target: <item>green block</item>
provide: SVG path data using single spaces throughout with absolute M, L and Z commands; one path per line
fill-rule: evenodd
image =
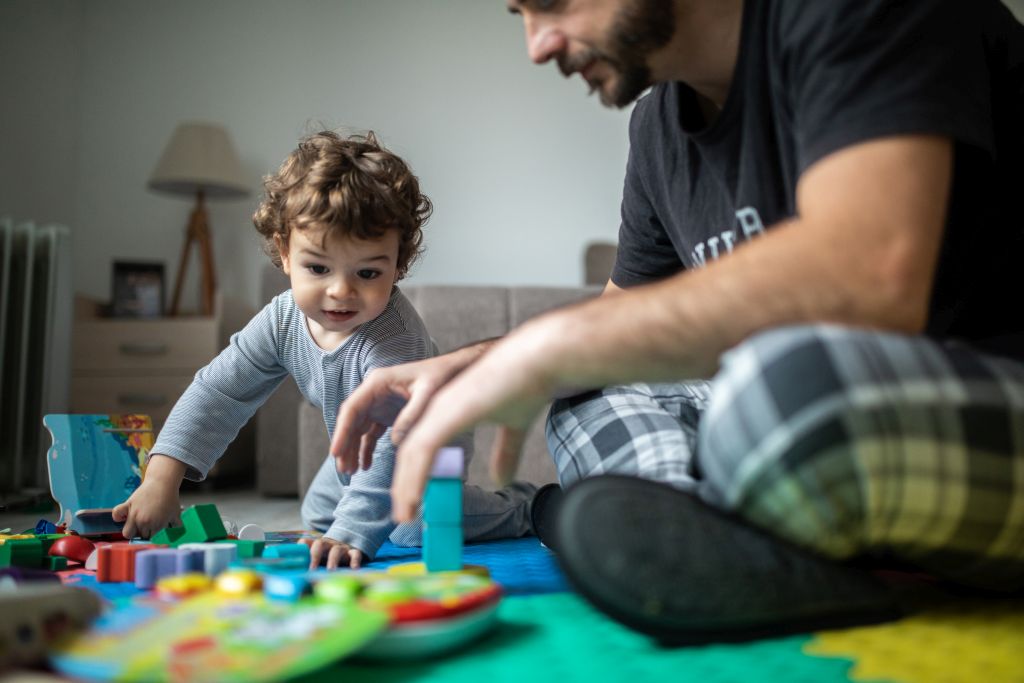
M 158 532 L 151 537 L 150 542 L 155 544 L 175 546 L 182 542 L 182 538 L 185 534 L 186 530 L 182 527 L 168 527 Z
M 262 557 L 263 552 L 265 545 L 264 541 L 237 539 L 225 539 L 218 542 L 227 543 L 232 543 L 237 546 L 238 558 L 245 559 Z
M 59 571 L 66 570 L 68 563 L 67 558 L 58 556 L 54 557 L 48 556 L 44 565 L 44 567 L 52 571 Z
M 15 540 L 8 540 L 0 546 L 0 567 L 16 566 L 28 568 L 40 568 L 46 566 L 45 561 L 46 557 L 43 542 L 38 539 L 19 539 Z
M 226 539 L 227 534 L 220 515 L 215 505 L 211 504 L 194 505 L 185 510 L 181 517 L 186 534 L 176 543 L 211 542 Z

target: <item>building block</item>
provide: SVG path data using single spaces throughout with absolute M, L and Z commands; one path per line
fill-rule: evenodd
M 462 569 L 462 550 L 463 542 L 461 526 L 441 525 L 430 525 L 425 523 L 422 534 L 424 562 L 430 572 L 447 571 L 456 571 Z
M 199 550 L 203 553 L 202 571 L 210 576 L 216 576 L 229 567 L 238 558 L 238 547 L 231 543 L 206 542 L 204 543 L 190 543 L 177 546 L 183 550 Z
M 170 527 L 162 530 L 153 536 L 152 540 L 157 543 L 162 543 L 173 547 L 188 543 L 203 543 L 226 539 L 227 533 L 220 515 L 215 505 L 211 504 L 202 504 L 189 507 L 181 513 L 182 527 Z
M 50 568 L 46 553 L 52 543 L 51 539 L 31 538 L 7 538 L 0 546 L 0 567 L 6 567 L 15 566 L 27 568 Z
M 96 578 L 98 582 L 133 582 L 135 578 L 135 565 L 136 555 L 141 552 L 154 549 L 162 546 L 150 544 L 115 543 L 98 547 Z
M 161 530 L 152 536 L 150 540 L 154 543 L 170 546 L 176 546 L 181 542 L 181 538 L 185 535 L 185 529 L 182 527 L 169 527 Z
M 294 571 L 265 573 L 263 587 L 265 596 L 270 599 L 293 602 L 312 591 L 312 587 L 305 570 L 296 570 Z
M 308 571 L 309 567 L 309 559 L 304 559 L 301 557 L 268 557 L 265 556 L 257 558 L 250 558 L 237 560 L 231 564 L 232 567 L 238 567 L 247 568 L 266 573 L 283 573 L 297 571 Z
M 87 539 L 77 535 L 70 534 L 68 535 L 62 535 L 56 538 L 49 547 L 48 554 L 52 557 L 61 557 L 84 564 L 90 555 L 95 549 L 95 544 Z
M 141 589 L 150 589 L 163 577 L 201 571 L 204 557 L 202 551 L 176 548 L 159 548 L 138 553 L 135 558 L 135 586 Z
M 462 568 L 462 478 L 464 470 L 464 455 L 461 448 L 442 448 L 436 455 L 430 479 L 425 490 L 423 510 L 423 559 L 428 571 L 454 571 Z
M 302 559 L 308 565 L 310 561 L 310 546 L 298 543 L 281 543 L 279 544 L 273 544 L 265 547 L 263 552 L 262 557 L 267 558 L 293 558 Z
M 265 548 L 265 543 L 261 541 L 241 539 L 225 539 L 217 542 L 222 543 L 229 543 L 235 545 L 238 551 L 238 557 L 244 559 L 256 557 L 261 557 Z
M 67 569 L 68 565 L 68 560 L 66 557 L 56 556 L 48 556 L 44 558 L 44 566 L 51 571 L 62 571 Z
M 423 506 L 425 522 L 432 524 L 440 524 L 461 526 L 463 513 L 463 503 L 462 499 L 463 483 L 461 479 L 439 478 L 431 478 L 426 487 Z

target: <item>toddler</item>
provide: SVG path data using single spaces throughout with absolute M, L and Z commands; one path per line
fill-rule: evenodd
M 329 435 L 333 431 L 339 406 L 374 368 L 425 359 L 437 351 L 417 313 L 396 285 L 422 250 L 422 226 L 433 209 L 405 161 L 381 146 L 374 135 L 343 137 L 328 131 L 304 138 L 275 175 L 265 178 L 265 195 L 253 218 L 270 259 L 290 277 L 291 289 L 275 297 L 210 364 L 201 369 L 172 410 L 153 447 L 144 482 L 113 514 L 116 520 L 125 522 L 123 535 L 148 537 L 179 518 L 179 487 L 184 477 L 202 480 L 236 434 L 287 375 L 292 375 L 304 397 L 321 408 Z M 338 473 L 328 453 L 302 504 L 303 524 L 324 533 L 311 547 L 312 565 L 325 556 L 329 569 L 344 564 L 356 568 L 373 557 L 386 538 L 400 545 L 420 545 L 420 522 L 395 525 L 390 516 L 390 494 L 395 449 L 387 433 L 377 443 L 371 467 L 348 476 Z M 464 535 L 468 541 L 520 536 L 529 532 L 528 505 L 534 487 L 520 482 L 495 493 L 469 486 L 464 489 Z

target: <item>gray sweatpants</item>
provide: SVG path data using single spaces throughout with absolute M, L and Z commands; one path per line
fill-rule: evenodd
M 463 536 L 465 541 L 481 541 L 524 536 L 530 533 L 529 505 L 536 488 L 532 483 L 517 482 L 493 492 L 474 485 L 463 484 Z M 318 471 L 303 500 L 301 514 L 305 527 L 324 532 L 335 522 L 334 512 L 339 502 L 346 493 L 346 487 L 336 470 L 334 459 L 328 456 Z M 390 542 L 402 546 L 422 546 L 422 520 L 418 518 L 396 526 L 389 536 Z

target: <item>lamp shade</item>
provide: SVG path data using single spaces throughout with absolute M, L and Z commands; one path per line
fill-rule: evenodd
M 187 122 L 177 126 L 148 182 L 148 187 L 153 190 L 175 194 L 194 195 L 200 190 L 208 197 L 221 198 L 242 197 L 249 193 L 238 158 L 227 131 L 223 126 L 211 123 Z

